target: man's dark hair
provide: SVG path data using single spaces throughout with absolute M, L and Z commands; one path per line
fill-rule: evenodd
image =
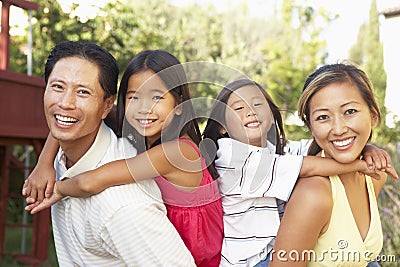
M 56 63 L 61 59 L 71 57 L 75 57 L 85 59 L 99 67 L 99 82 L 105 93 L 105 98 L 116 95 L 117 91 L 119 68 L 116 60 L 108 51 L 96 44 L 91 42 L 66 41 L 57 44 L 50 53 L 45 64 L 45 71 L 44 76 L 46 84 L 51 73 Z

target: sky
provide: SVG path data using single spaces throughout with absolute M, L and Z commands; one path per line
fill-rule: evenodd
M 327 41 L 327 45 L 329 56 L 328 61 L 334 61 L 347 58 L 349 49 L 356 43 L 358 32 L 360 25 L 368 20 L 370 4 L 372 0 L 297 0 L 317 7 L 323 7 L 332 13 L 338 14 L 338 18 L 325 30 L 325 37 Z M 250 13 L 255 16 L 268 16 L 272 14 L 273 6 L 275 2 L 280 0 L 245 0 L 248 4 Z M 58 0 L 66 11 L 71 2 L 80 3 L 80 11 L 84 14 L 94 14 L 97 12 L 88 12 L 88 10 L 97 6 L 102 6 L 105 2 L 111 0 L 88 0 L 84 1 L 74 0 Z M 179 5 L 183 5 L 189 2 L 195 2 L 199 4 L 204 3 L 215 3 L 217 10 L 229 6 L 234 6 L 243 0 L 220 0 L 216 1 L 210 0 L 169 0 L 174 4 Z M 12 7 L 10 18 L 11 25 L 20 25 L 26 27 L 27 21 L 20 18 L 23 12 L 18 8 Z M 395 2 L 399 0 L 377 0 L 378 8 L 386 3 Z M 18 34 L 18 28 L 10 34 Z
M 338 18 L 326 29 L 324 34 L 327 41 L 327 47 L 329 54 L 328 61 L 336 61 L 339 59 L 346 59 L 348 56 L 348 52 L 352 46 L 356 43 L 359 29 L 362 23 L 368 21 L 371 0 L 298 0 L 298 2 L 302 2 L 317 8 L 319 7 L 323 7 L 331 13 L 338 14 Z M 274 5 L 277 0 L 246 0 L 249 7 L 249 12 L 255 16 L 262 17 L 268 16 L 273 14 Z M 227 6 L 233 6 L 241 2 L 243 0 L 220 0 L 216 1 L 208 0 L 172 0 L 173 3 L 182 4 L 189 2 L 194 2 L 198 3 L 207 2 L 214 3 L 220 9 Z M 377 2 L 384 2 L 389 0 L 377 0 Z

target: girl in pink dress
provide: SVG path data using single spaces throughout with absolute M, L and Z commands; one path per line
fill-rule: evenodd
M 223 235 L 223 218 L 221 200 L 216 181 L 216 172 L 212 166 L 207 167 L 198 147 L 201 140 L 200 130 L 196 121 L 193 105 L 190 100 L 189 89 L 184 69 L 178 59 L 166 51 L 160 50 L 145 50 L 136 55 L 128 65 L 122 77 L 118 95 L 117 113 L 118 123 L 117 135 L 127 137 L 138 151 L 138 155 L 132 158 L 111 162 L 97 168 L 62 181 L 57 181 L 51 196 L 27 206 L 27 209 L 34 213 L 50 206 L 65 196 L 84 197 L 99 193 L 107 187 L 135 182 L 140 183 L 141 180 L 154 178 L 159 186 L 167 209 L 167 216 L 175 227 L 194 258 L 196 265 L 207 267 L 219 266 L 220 260 Z

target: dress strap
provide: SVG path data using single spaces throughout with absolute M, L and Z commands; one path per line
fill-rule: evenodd
M 197 145 L 192 141 L 191 141 L 181 137 L 177 140 L 182 141 L 188 144 L 195 149 L 195 150 L 200 157 L 201 157 L 201 154 L 199 149 Z

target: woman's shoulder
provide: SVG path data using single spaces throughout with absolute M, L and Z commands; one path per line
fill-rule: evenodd
M 319 210 L 325 210 L 330 211 L 333 206 L 332 188 L 329 177 L 316 176 L 311 177 L 299 178 L 294 189 L 292 196 L 296 197 L 297 201 L 301 202 L 301 204 L 306 206 L 309 208 Z

